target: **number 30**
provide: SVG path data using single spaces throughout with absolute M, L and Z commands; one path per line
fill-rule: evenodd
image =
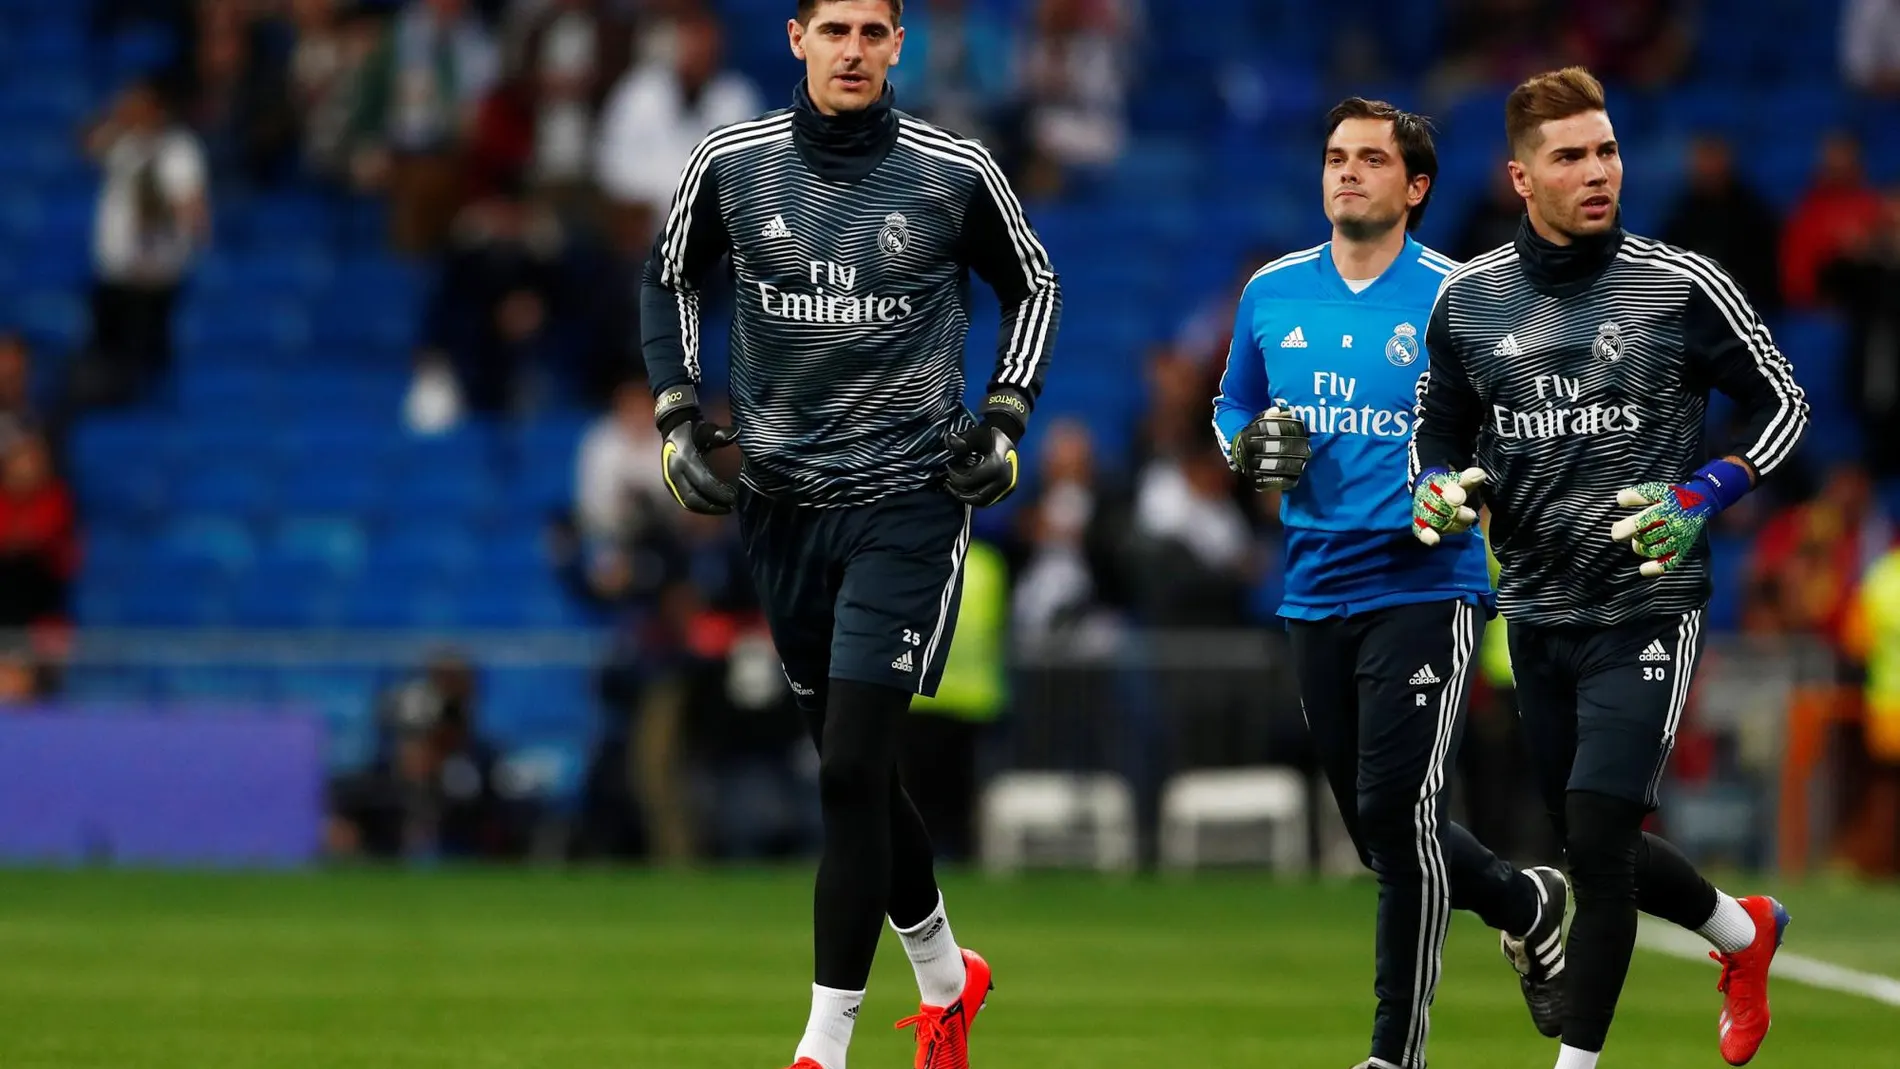
M 1661 681 L 1666 679 L 1666 668 L 1662 667 L 1646 666 L 1642 668 L 1644 680 Z

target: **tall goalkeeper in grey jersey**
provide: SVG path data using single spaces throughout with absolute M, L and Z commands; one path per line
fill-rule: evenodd
M 1016 487 L 1017 448 L 1038 395 L 1061 308 L 1057 278 L 1014 193 L 984 148 L 894 109 L 885 74 L 902 54 L 901 0 L 801 0 L 787 28 L 792 49 L 808 70 L 789 107 L 712 132 L 692 154 L 643 278 L 644 354 L 656 395 L 666 481 L 683 507 L 700 513 L 738 512 L 742 540 L 788 679 L 818 747 L 825 837 L 816 890 L 813 1009 L 793 1069 L 846 1069 L 846 1052 L 885 916 L 897 930 L 917 972 L 923 1007 L 899 1027 L 916 1027 L 917 1069 L 968 1069 L 967 1032 L 991 985 L 988 963 L 955 945 L 935 882 L 927 830 L 898 781 L 898 733 L 913 693 L 934 694 L 954 632 L 972 507 L 998 503 Z M 719 264 L 729 263 L 738 299 L 731 339 L 734 429 L 707 423 L 699 406 L 699 283 Z M 997 364 L 976 419 L 962 406 L 970 271 L 993 287 L 1003 307 Z M 707 467 L 704 453 L 736 440 L 743 459 L 740 486 L 726 485 Z

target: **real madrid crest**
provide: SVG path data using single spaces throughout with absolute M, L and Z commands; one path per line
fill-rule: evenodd
M 906 217 L 901 213 L 894 212 L 886 216 L 883 226 L 879 233 L 879 246 L 887 255 L 894 256 L 903 253 L 911 242 Z
M 1385 345 L 1385 355 L 1389 362 L 1400 367 L 1408 366 L 1416 361 L 1420 354 L 1420 345 L 1416 335 L 1416 329 L 1411 323 L 1401 323 L 1395 327 L 1393 335 Z
M 1620 325 L 1614 321 L 1608 321 L 1599 325 L 1593 348 L 1596 357 L 1606 362 L 1616 362 L 1623 354 L 1624 344 Z

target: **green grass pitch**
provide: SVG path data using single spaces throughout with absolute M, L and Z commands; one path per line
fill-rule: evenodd
M 746 873 L 336 872 L 292 876 L 0 871 L 0 1065 L 12 1069 L 783 1069 L 808 1009 L 810 881 L 804 869 Z M 991 957 L 999 985 L 972 1043 L 975 1069 L 1346 1069 L 1364 1057 L 1371 987 L 1371 883 L 1275 882 L 1260 876 L 1224 874 L 1182 881 L 1047 875 L 1002 882 L 955 876 L 946 885 L 956 934 Z M 1475 918 L 1454 921 L 1434 1021 L 1432 1064 L 1443 1069 L 1548 1069 L 1556 1047 L 1532 1032 L 1511 975 Z M 1604 1064 L 1607 1069 L 1717 1068 L 1715 969 L 1639 950 Z M 1776 1025 L 1756 1067 L 1900 1066 L 1900 1008 L 1784 981 L 1775 986 Z M 1779 888 L 1795 915 L 1788 949 L 1867 970 L 1900 975 L 1900 891 L 1831 884 Z M 888 1026 L 915 1006 L 915 988 L 899 945 L 887 931 L 850 1064 L 853 1069 L 908 1067 L 908 1039 Z

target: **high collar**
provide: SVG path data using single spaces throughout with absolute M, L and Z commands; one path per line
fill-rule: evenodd
M 880 99 L 862 111 L 828 115 L 820 111 L 810 98 L 807 81 L 801 80 L 795 89 L 793 105 L 796 142 L 804 159 L 820 177 L 838 181 L 855 181 L 867 175 L 878 166 L 896 143 L 899 128 L 898 117 L 894 107 L 895 90 L 887 83 Z
M 1620 248 L 1624 235 L 1620 225 L 1603 234 L 1574 239 L 1570 245 L 1556 245 L 1535 233 L 1527 214 L 1520 222 L 1515 245 L 1526 278 L 1538 291 L 1550 296 L 1568 297 L 1587 289 L 1611 262 Z

